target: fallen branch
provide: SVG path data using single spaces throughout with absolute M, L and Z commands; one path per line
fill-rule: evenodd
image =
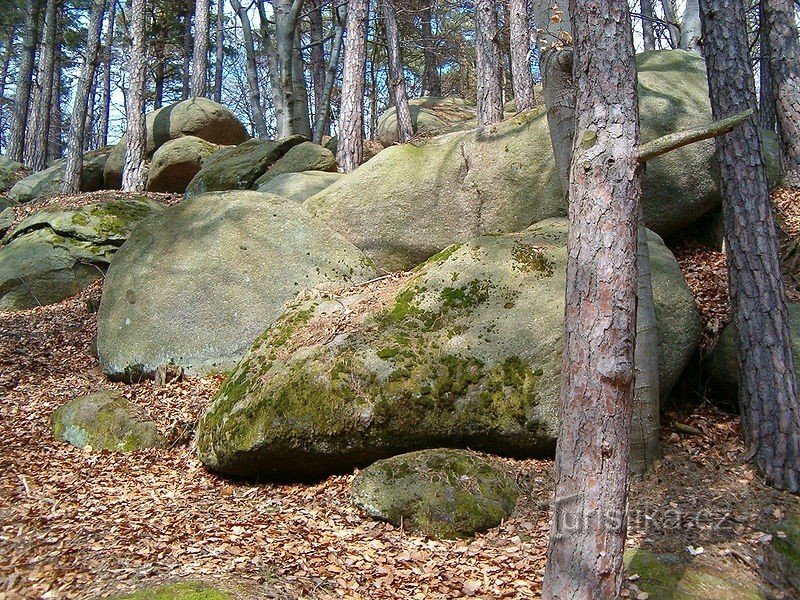
M 753 114 L 753 110 L 749 109 L 731 117 L 713 122 L 708 125 L 684 130 L 666 135 L 640 146 L 638 154 L 638 160 L 643 163 L 681 147 L 697 142 L 723 135 L 733 129 L 747 118 Z

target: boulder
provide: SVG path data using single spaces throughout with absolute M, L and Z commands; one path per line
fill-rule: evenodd
M 37 198 L 60 194 L 60 187 L 64 177 L 66 166 L 66 162 L 63 158 L 53 162 L 50 167 L 42 171 L 32 174 L 17 182 L 8 193 L 9 197 L 15 201 L 21 203 L 28 202 Z M 104 189 L 104 181 L 103 174 L 106 162 L 113 149 L 112 145 L 84 154 L 80 188 L 80 192 L 90 192 Z
M 255 138 L 234 147 L 223 149 L 209 156 L 203 161 L 201 169 L 188 185 L 185 194 L 187 198 L 212 191 L 245 190 L 253 188 L 256 180 L 291 149 L 305 141 L 304 136 L 296 135 L 276 141 L 264 140 Z
M 727 405 L 738 406 L 739 381 L 738 376 L 738 361 L 734 337 L 735 329 L 732 323 L 724 328 L 710 356 L 706 362 L 706 372 L 708 376 L 709 390 L 712 397 L 717 401 Z M 800 304 L 787 303 L 789 318 L 789 324 L 792 335 L 792 351 L 796 366 L 800 357 Z
M 12 226 L 15 219 L 15 213 L 12 207 L 10 207 L 0 210 L 0 238 L 2 238 Z
M 288 198 L 298 202 L 302 202 L 341 179 L 344 175 L 339 173 L 318 171 L 307 171 L 300 173 L 284 173 L 257 187 L 259 192 L 270 193 Z
M 0 155 L 0 193 L 5 193 L 27 174 L 27 170 L 22 164 Z
M 139 221 L 153 212 L 160 212 L 164 207 L 143 197 L 142 199 L 119 200 L 87 205 L 73 209 L 50 208 L 37 212 L 17 224 L 0 243 L 0 310 L 28 308 L 58 302 L 76 293 L 101 277 L 118 249 Z
M 184 136 L 173 140 L 169 140 L 156 150 L 152 159 L 148 174 L 147 191 L 181 193 L 185 192 L 187 186 L 194 176 L 200 171 L 202 160 L 218 150 L 220 147 L 195 136 Z
M 6 195 L 0 194 L 0 210 L 4 210 L 18 205 L 18 203 L 10 198 Z
M 473 128 L 477 126 L 477 111 L 476 106 L 461 98 L 451 97 L 442 98 L 438 97 L 423 97 L 409 100 L 409 107 L 414 128 L 415 135 L 419 137 L 431 137 L 450 132 Z M 396 107 L 392 106 L 378 117 L 377 138 L 385 148 L 398 143 L 398 137 Z
M 283 304 L 305 288 L 340 285 L 367 280 L 375 275 L 372 266 L 363 254 L 324 223 L 290 200 L 252 191 L 235 191 L 223 193 L 210 193 L 191 198 L 142 223 L 122 247 L 106 277 L 98 318 L 98 353 L 103 370 L 114 379 L 127 379 L 152 375 L 159 366 L 173 364 L 193 375 L 232 368 L 264 327 L 282 312 Z
M 353 504 L 370 517 L 388 522 L 412 532 L 435 538 L 468 537 L 495 527 L 512 514 L 520 493 L 514 480 L 475 453 L 456 449 L 433 449 L 404 454 L 376 462 L 357 474 L 352 484 L 351 491 Z
M 336 172 L 337 166 L 334 154 L 328 149 L 323 146 L 309 142 L 303 142 L 293 147 L 282 157 L 278 160 L 262 175 L 255 182 L 253 187 L 257 189 L 280 175 L 288 173 L 297 173 L 307 171 L 321 171 Z
M 790 514 L 777 524 L 773 533 L 772 542 L 766 553 L 768 567 L 786 584 L 793 589 L 795 593 L 800 594 L 800 514 L 796 513 Z
M 486 233 L 519 231 L 545 218 L 566 215 L 566 207 L 554 165 L 545 108 L 525 112 L 488 127 L 459 132 L 389 148 L 340 181 L 307 200 L 306 207 L 327 220 L 382 267 L 391 271 L 411 268 L 448 245 Z M 637 56 L 642 137 L 645 142 L 670 132 L 707 123 L 711 120 L 704 60 L 695 53 L 675 50 L 644 53 Z M 711 140 L 671 152 L 649 162 L 643 188 L 643 204 L 648 227 L 665 237 L 689 225 L 721 202 L 715 181 L 714 144 Z
M 395 278 L 336 297 L 301 298 L 265 331 L 224 384 L 200 421 L 197 440 L 201 459 L 210 469 L 236 477 L 307 479 L 326 476 L 396 454 L 430 447 L 464 447 L 511 456 L 545 456 L 554 451 L 561 376 L 567 229 L 567 220 L 552 219 L 533 226 L 522 233 L 480 237 L 448 248 L 404 278 Z M 673 255 L 654 234 L 649 241 L 658 327 L 661 394 L 665 397 L 695 350 L 701 332 L 695 302 Z
M 117 391 L 105 391 L 77 398 L 58 408 L 52 416 L 52 430 L 56 439 L 67 442 L 79 448 L 90 446 L 92 450 L 103 450 L 126 452 L 149 448 L 160 448 L 166 445 L 166 439 L 159 433 L 155 423 L 143 419 L 136 408 Z

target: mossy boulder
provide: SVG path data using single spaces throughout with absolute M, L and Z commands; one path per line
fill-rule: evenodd
M 304 171 L 336 172 L 337 166 L 335 157 L 331 151 L 323 146 L 309 142 L 303 142 L 291 148 L 262 175 L 256 180 L 253 187 L 258 188 L 268 183 L 282 174 L 305 172 Z
M 76 293 L 101 277 L 122 244 L 140 220 L 151 214 L 163 210 L 162 205 L 143 199 L 118 200 L 88 205 L 73 209 L 50 208 L 37 212 L 18 223 L 0 242 L 0 309 L 21 309 L 58 302 Z
M 284 173 L 257 187 L 259 192 L 270 193 L 288 198 L 298 202 L 302 202 L 341 179 L 344 175 L 339 173 L 318 171 L 307 171 L 300 173 Z
M 296 135 L 274 141 L 255 138 L 234 147 L 223 149 L 209 156 L 203 161 L 201 169 L 187 185 L 185 194 L 187 198 L 212 191 L 246 190 L 254 187 L 256 180 L 291 149 L 307 140 L 302 136 Z
M 306 207 L 327 220 L 387 271 L 411 268 L 450 244 L 486 233 L 519 231 L 545 218 L 565 215 L 567 209 L 555 170 L 545 110 L 541 108 L 514 116 L 494 125 L 388 148 L 340 181 L 307 200 Z M 647 226 L 664 237 L 688 226 L 720 203 L 713 140 L 685 147 L 648 162 L 643 188 L 643 204 Z M 701 56 L 691 52 L 674 50 L 644 53 L 637 56 L 642 137 L 645 142 L 674 131 L 711 122 L 705 67 Z
M 800 594 L 800 514 L 791 514 L 776 526 L 770 548 L 767 554 L 768 561 L 771 567 L 796 593 Z
M 29 172 L 22 164 L 0 155 L 0 194 L 9 190 Z
M 536 224 L 522 233 L 480 237 L 445 249 L 399 283 L 394 279 L 341 296 L 300 298 L 264 332 L 225 382 L 198 425 L 198 447 L 202 461 L 213 470 L 232 476 L 300 479 L 322 477 L 400 453 L 432 447 L 464 447 L 511 456 L 546 456 L 554 452 L 562 361 L 567 221 L 555 219 Z M 654 234 L 650 246 L 659 335 L 659 357 L 662 394 L 666 395 L 696 348 L 701 326 L 693 298 L 671 253 Z
M 724 328 L 711 354 L 706 362 L 706 372 L 708 376 L 709 390 L 711 395 L 718 401 L 729 405 L 738 406 L 738 392 L 739 388 L 738 363 L 734 337 L 735 329 L 732 323 Z M 789 318 L 789 324 L 792 335 L 792 351 L 796 366 L 800 357 L 800 304 L 787 303 Z
M 303 289 L 327 285 L 334 287 L 370 279 L 375 273 L 367 257 L 328 226 L 291 200 L 252 191 L 232 191 L 198 195 L 141 223 L 116 256 L 106 278 L 98 319 L 98 351 L 103 370 L 113 378 L 127 379 L 150 375 L 163 364 L 176 364 L 192 374 L 233 368 L 263 328 L 282 312 L 284 303 Z
M 656 554 L 642 549 L 630 549 L 625 551 L 624 560 L 626 572 L 629 576 L 639 575 L 635 582 L 637 587 L 649 595 L 649 600 L 706 600 L 710 599 L 765 600 L 769 597 L 753 578 L 742 574 L 740 566 L 725 568 L 700 563 L 697 559 L 690 562 L 669 554 Z
M 155 151 L 148 171 L 147 190 L 155 192 L 166 192 L 183 193 L 191 180 L 201 170 L 201 164 L 204 159 L 218 150 L 219 146 L 194 136 L 185 136 L 176 139 L 167 141 Z
M 154 422 L 143 419 L 135 407 L 117 391 L 105 391 L 77 398 L 59 407 L 52 416 L 52 428 L 55 438 L 69 443 L 79 448 L 90 446 L 94 450 L 105 450 L 121 452 L 128 452 L 148 448 L 160 448 L 166 444 L 166 440 L 159 432 Z
M 519 493 L 516 482 L 506 474 L 475 453 L 457 449 L 434 449 L 409 453 L 376 462 L 359 473 L 352 482 L 351 492 L 353 504 L 370 517 L 389 522 L 412 532 L 436 538 L 468 537 L 497 526 L 513 512 Z
M 15 219 L 15 213 L 13 207 L 7 207 L 9 208 L 0 209 L 0 238 L 2 238 L 12 226 Z
M 421 137 L 431 137 L 450 132 L 473 128 L 477 126 L 477 111 L 476 106 L 461 98 L 453 97 L 422 97 L 409 100 L 409 107 L 415 134 Z M 398 132 L 396 108 L 391 107 L 380 115 L 378 119 L 377 138 L 385 148 L 398 143 Z
M 15 201 L 21 203 L 28 202 L 37 198 L 60 194 L 60 187 L 66 171 L 66 162 L 63 158 L 53 162 L 51 166 L 44 170 L 27 176 L 16 183 L 8 193 L 9 197 Z M 112 145 L 84 154 L 80 188 L 80 192 L 90 192 L 104 189 L 104 181 L 103 174 L 106 162 L 113 149 Z

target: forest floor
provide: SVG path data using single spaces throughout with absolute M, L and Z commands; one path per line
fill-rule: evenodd
M 491 459 L 514 475 L 522 492 L 515 514 L 497 529 L 466 541 L 432 541 L 362 517 L 349 503 L 350 476 L 333 477 L 314 485 L 245 484 L 228 481 L 203 469 L 192 445 L 193 425 L 219 385 L 220 379 L 188 378 L 159 387 L 149 380 L 133 385 L 107 382 L 92 351 L 101 281 L 76 296 L 54 305 L 0 315 L 0 598 L 85 598 L 127 591 L 146 585 L 196 578 L 227 588 L 242 598 L 538 598 L 547 546 L 553 478 L 552 461 Z M 766 487 L 744 456 L 739 420 L 696 395 L 666 410 L 662 441 L 663 458 L 653 472 L 632 487 L 629 546 L 667 552 L 730 571 L 765 585 L 774 598 L 782 597 L 765 579 L 760 560 L 778 521 L 789 511 L 800 511 L 797 498 Z M 170 440 L 169 448 L 126 454 L 84 452 L 52 438 L 49 415 L 60 405 L 77 396 L 116 387 L 153 419 Z M 674 247 L 701 309 L 705 328 L 704 347 L 708 347 L 728 317 L 723 254 L 685 240 Z M 800 191 L 781 191 L 773 197 L 786 235 L 787 287 L 793 300 L 798 298 L 791 238 L 800 240 Z

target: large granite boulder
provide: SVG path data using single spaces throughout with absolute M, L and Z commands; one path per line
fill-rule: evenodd
M 331 151 L 323 146 L 309 142 L 303 142 L 293 147 L 282 157 L 278 160 L 262 175 L 256 180 L 253 187 L 257 189 L 283 174 L 309 171 L 336 172 L 337 166 L 335 157 Z
M 163 210 L 163 206 L 144 198 L 117 200 L 68 209 L 52 208 L 37 212 L 18 223 L 0 242 L 0 309 L 21 309 L 58 302 L 76 293 L 101 277 L 120 246 L 139 222 L 148 215 Z
M 497 526 L 513 512 L 520 491 L 512 478 L 475 453 L 456 449 L 431 449 L 400 455 L 376 462 L 359 473 L 351 485 L 352 500 L 355 506 L 372 518 L 386 521 L 415 533 L 437 538 L 469 537 Z
M 191 180 L 201 170 L 201 164 L 204 159 L 218 150 L 219 146 L 194 136 L 184 136 L 165 143 L 155 151 L 148 173 L 147 190 L 155 192 L 164 192 L 183 193 Z
M 52 429 L 55 438 L 69 443 L 79 448 L 90 447 L 94 450 L 103 450 L 126 452 L 149 448 L 159 448 L 166 445 L 166 439 L 159 433 L 156 424 L 143 418 L 137 408 L 116 391 L 106 391 L 77 398 L 59 407 L 52 416 Z
M 26 175 L 28 171 L 23 165 L 4 156 L 0 156 L 0 193 L 7 192 L 20 180 Z
M 265 331 L 226 381 L 198 425 L 198 447 L 202 461 L 213 470 L 236 477 L 313 478 L 347 470 L 387 456 L 418 449 L 446 446 L 464 447 L 513 456 L 551 455 L 555 445 L 562 359 L 567 220 L 555 219 L 536 224 L 522 233 L 480 237 L 448 248 L 403 279 L 391 279 L 341 296 L 301 298 Z M 666 396 L 695 350 L 701 329 L 694 299 L 673 256 L 656 235 L 650 235 L 650 249 L 659 336 L 659 368 L 662 396 Z
M 451 97 L 442 98 L 438 97 L 423 97 L 409 100 L 409 107 L 416 137 L 431 137 L 450 132 L 473 128 L 477 126 L 477 111 L 476 106 L 461 98 Z M 378 119 L 377 138 L 385 148 L 398 143 L 397 115 L 395 107 L 391 107 L 380 115 Z
M 65 158 L 53 162 L 51 166 L 44 170 L 27 176 L 16 183 L 8 193 L 9 197 L 20 203 L 28 202 L 37 198 L 60 194 L 60 187 L 65 175 L 66 167 Z M 113 149 L 112 145 L 84 154 L 80 188 L 80 192 L 90 192 L 100 190 L 104 188 L 103 174 L 106 162 Z
M 267 182 L 259 186 L 257 192 L 270 193 L 288 198 L 298 202 L 302 202 L 340 180 L 344 175 L 339 173 L 318 171 L 307 171 L 299 173 L 285 173 L 271 179 Z
M 162 365 L 176 365 L 192 375 L 232 368 L 266 326 L 282 312 L 284 303 L 305 288 L 334 287 L 370 279 L 374 274 L 371 264 L 359 250 L 292 200 L 251 191 L 235 191 L 223 193 L 210 193 L 192 198 L 141 224 L 119 252 L 106 278 L 98 319 L 98 351 L 102 368 L 112 378 L 127 379 L 151 375 Z
M 486 233 L 519 231 L 544 218 L 566 215 L 566 207 L 555 170 L 544 108 L 520 114 L 495 125 L 436 137 L 428 141 L 392 146 L 337 183 L 309 199 L 305 206 L 325 219 L 384 268 L 394 271 L 413 267 L 450 244 Z M 704 61 L 697 53 L 674 50 L 638 54 L 640 110 L 643 142 L 671 132 L 708 123 L 711 118 Z M 649 162 L 643 188 L 643 204 L 648 227 L 666 237 L 690 224 L 721 203 L 715 179 L 714 144 L 709 140 L 671 152 Z
M 223 149 L 209 156 L 203 161 L 201 169 L 188 185 L 185 194 L 187 198 L 212 191 L 245 190 L 253 188 L 257 179 L 290 150 L 307 139 L 302 136 L 296 135 L 274 141 L 255 138 L 237 146 Z

